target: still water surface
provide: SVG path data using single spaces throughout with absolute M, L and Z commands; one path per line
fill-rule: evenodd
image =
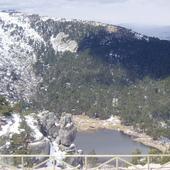
M 118 131 L 110 130 L 97 130 L 99 131 L 89 132 L 78 132 L 77 135 L 75 142 L 75 143 L 78 147 L 79 148 L 83 150 L 85 154 L 89 154 L 92 150 L 95 150 L 96 154 L 131 154 L 134 150 L 139 149 L 140 149 L 143 154 L 147 154 L 149 150 L 149 147 L 145 146 L 144 145 L 139 143 L 132 140 L 132 138 Z

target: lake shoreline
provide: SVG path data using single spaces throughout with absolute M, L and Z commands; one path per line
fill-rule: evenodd
M 140 143 L 150 147 L 155 148 L 159 150 L 164 153 L 170 146 L 170 144 L 162 144 L 161 141 L 157 140 L 153 140 L 150 136 L 140 132 L 136 132 L 132 126 L 126 126 L 122 124 L 119 117 L 115 116 L 110 118 L 106 120 L 101 120 L 97 118 L 98 119 L 91 118 L 85 115 L 74 115 L 73 117 L 73 121 L 79 132 L 87 131 L 90 132 L 96 131 L 100 129 L 106 129 L 119 131 L 128 136 L 132 137 L 132 141 L 133 140 Z

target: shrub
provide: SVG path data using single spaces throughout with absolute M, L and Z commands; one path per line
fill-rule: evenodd
M 0 96 L 0 115 L 7 115 L 11 114 L 12 110 L 13 110 L 9 103 L 5 98 L 6 97 Z

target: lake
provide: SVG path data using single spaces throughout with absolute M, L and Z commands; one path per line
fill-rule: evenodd
M 99 130 L 90 132 L 78 132 L 76 138 L 75 143 L 77 146 L 79 148 L 83 150 L 85 154 L 89 154 L 92 150 L 95 150 L 96 154 L 127 154 L 131 154 L 134 150 L 139 149 L 143 154 L 147 154 L 149 150 L 149 147 L 146 146 L 137 142 L 133 141 L 132 138 L 127 135 L 126 135 L 121 132 L 112 130 L 108 130 L 102 129 L 103 130 Z

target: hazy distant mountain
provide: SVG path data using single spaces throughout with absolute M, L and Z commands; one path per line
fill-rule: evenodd
M 128 24 L 119 24 L 121 25 L 128 28 L 140 33 L 144 34 L 148 36 L 157 37 L 163 40 L 170 40 L 170 25 L 168 26 L 151 26 L 145 25 L 147 26 L 142 25 Z

